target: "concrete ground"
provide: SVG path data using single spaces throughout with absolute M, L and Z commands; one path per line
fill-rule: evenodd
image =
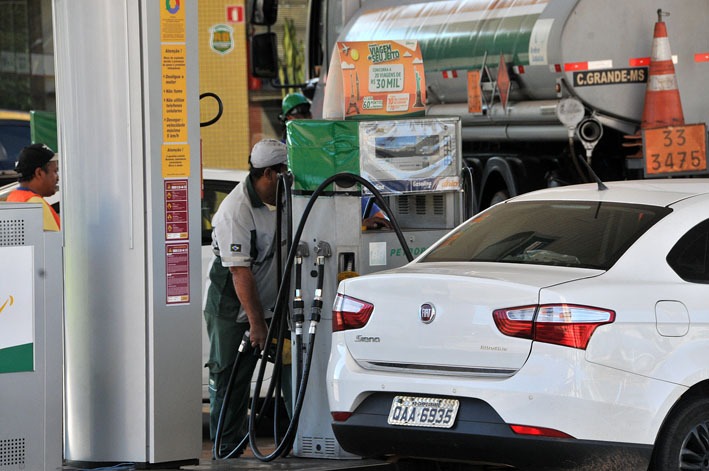
M 212 460 L 212 443 L 209 439 L 209 422 L 208 405 L 203 408 L 203 434 L 202 451 L 198 464 L 182 465 L 159 465 L 148 469 L 160 469 L 164 471 L 304 471 L 356 470 L 389 471 L 496 471 L 512 469 L 507 467 L 479 466 L 457 463 L 441 463 L 428 461 L 359 459 L 337 460 L 305 458 L 290 456 L 279 458 L 269 462 L 264 462 L 256 458 L 248 446 L 240 458 L 225 460 Z M 62 467 L 62 471 L 131 471 L 144 468 L 127 465 L 119 465 L 112 467 L 88 468 L 69 466 Z M 258 439 L 257 444 L 262 455 L 267 455 L 275 449 L 271 435 Z M 268 431 L 262 434 L 268 435 Z
M 301 470 L 318 471 L 353 469 L 362 470 L 366 469 L 387 470 L 392 469 L 389 462 L 378 460 L 329 460 L 305 458 L 290 456 L 279 458 L 269 462 L 263 462 L 255 457 L 252 451 L 248 446 L 240 458 L 225 460 L 212 460 L 212 443 L 209 439 L 209 422 L 208 407 L 204 407 L 203 414 L 203 446 L 199 464 L 179 467 L 180 471 L 229 471 L 233 470 L 248 471 L 279 471 L 284 470 L 297 471 Z M 256 441 L 262 455 L 270 454 L 275 448 L 272 437 L 266 436 Z
M 294 471 L 364 470 L 381 471 L 487 471 L 500 470 L 509 468 L 478 466 L 456 463 L 440 463 L 416 461 L 378 460 L 371 459 L 335 460 L 304 458 L 289 456 L 268 462 L 263 462 L 254 457 L 253 453 L 248 446 L 243 455 L 237 459 L 223 460 L 218 461 L 212 460 L 212 443 L 209 439 L 208 408 L 205 408 L 203 416 L 203 447 L 199 465 L 181 466 L 180 471 L 281 471 L 285 470 Z M 273 438 L 268 436 L 257 441 L 261 454 L 268 454 L 274 450 Z

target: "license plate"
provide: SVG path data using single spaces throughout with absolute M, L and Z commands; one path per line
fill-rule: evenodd
M 414 426 L 444 428 L 451 428 L 455 420 L 459 406 L 459 401 L 455 399 L 448 399 L 427 397 L 395 396 L 392 403 L 388 420 L 388 424 L 395 425 Z

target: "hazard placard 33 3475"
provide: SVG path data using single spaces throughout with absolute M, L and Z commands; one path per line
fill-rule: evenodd
M 665 177 L 669 175 L 695 175 L 707 173 L 706 142 L 707 138 L 706 125 L 702 123 L 680 126 L 673 126 L 642 130 L 645 165 L 645 177 Z

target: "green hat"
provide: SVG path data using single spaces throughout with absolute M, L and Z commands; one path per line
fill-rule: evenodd
M 282 101 L 282 110 L 281 119 L 285 120 L 290 115 L 297 111 L 300 114 L 305 114 L 310 112 L 310 102 L 302 93 L 292 93 L 287 95 L 286 95 Z

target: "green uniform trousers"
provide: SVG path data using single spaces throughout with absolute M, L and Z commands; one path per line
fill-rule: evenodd
M 220 414 L 229 380 L 237 354 L 237 350 L 245 333 L 249 328 L 249 322 L 238 323 L 231 317 L 205 315 L 210 340 L 213 346 L 218 347 L 219 366 L 214 362 L 207 363 L 210 369 L 209 380 L 210 410 L 210 438 L 214 442 Z M 222 453 L 227 453 L 237 446 L 248 431 L 247 413 L 250 403 L 251 378 L 259 359 L 250 351 L 241 355 L 230 395 L 229 404 L 224 416 L 221 438 L 221 447 Z M 290 365 L 285 365 L 281 373 L 281 390 L 288 416 L 292 418 L 292 386 Z

